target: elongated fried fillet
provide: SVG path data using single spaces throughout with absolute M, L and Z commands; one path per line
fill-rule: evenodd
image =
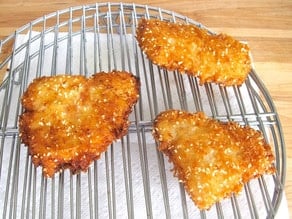
M 247 45 L 239 42 L 230 36 L 224 34 L 214 35 L 209 34 L 207 31 L 192 25 L 173 23 L 157 20 L 150 20 L 142 19 L 137 28 L 136 35 L 137 40 L 140 46 L 147 56 L 152 62 L 169 70 L 177 70 L 200 78 L 200 83 L 213 82 L 226 86 L 235 85 L 241 85 L 245 80 L 251 68 L 251 62 L 249 54 L 249 49 Z
M 130 73 L 124 72 L 116 72 L 106 73 L 103 72 L 95 74 L 91 77 L 61 75 L 49 77 L 42 77 L 34 80 L 23 95 L 22 100 L 24 111 L 19 120 L 20 136 L 23 143 L 27 145 L 33 162 L 37 166 L 42 165 L 44 176 L 51 177 L 58 171 L 65 168 L 70 168 L 73 173 L 87 170 L 92 161 L 98 159 L 101 155 L 113 141 L 120 138 L 127 133 L 129 124 L 128 118 L 133 106 L 138 101 L 140 84 L 138 79 Z
M 274 156 L 269 145 L 265 141 L 261 133 L 247 126 L 241 126 L 234 122 L 225 123 L 206 117 L 204 113 L 200 112 L 194 114 L 183 111 L 174 110 L 170 110 L 160 113 L 155 120 L 153 132 L 154 137 L 159 143 L 159 149 L 167 156 L 174 166 L 174 174 L 184 185 L 191 198 L 199 209 L 208 209 L 215 203 L 227 197 L 231 196 L 232 193 L 237 194 L 242 190 L 244 183 L 263 174 L 271 174 L 275 172 L 273 164 L 274 160 Z

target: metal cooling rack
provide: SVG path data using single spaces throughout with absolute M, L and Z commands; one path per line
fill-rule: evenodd
M 154 65 L 146 58 L 137 45 L 135 38 L 135 28 L 140 18 L 145 17 L 149 19 L 156 18 L 173 22 L 189 23 L 205 28 L 200 24 L 188 18 L 170 11 L 143 5 L 105 3 L 64 9 L 37 19 L 15 31 L 16 32 L 0 42 L 0 71 L 7 71 L 7 75 L 0 87 L 0 217 L 5 218 L 224 218 L 273 218 L 277 211 L 282 197 L 285 178 L 285 147 L 279 118 L 269 94 L 253 70 L 242 87 L 226 88 L 211 84 L 200 86 L 198 79 L 174 72 L 169 72 Z M 21 113 L 20 97 L 32 79 L 44 75 L 53 75 L 61 73 L 90 75 L 100 71 L 110 71 L 114 69 L 130 71 L 141 79 L 141 97 L 132 114 L 129 134 L 111 145 L 106 153 L 97 161 L 92 164 L 87 173 L 73 175 L 67 170 L 57 174 L 51 179 L 44 178 L 41 173 L 41 169 L 33 166 L 26 147 L 21 144 L 18 134 L 18 117 Z M 172 175 L 171 166 L 162 154 L 156 150 L 157 146 L 151 135 L 152 119 L 161 111 L 170 108 L 183 109 L 191 111 L 203 110 L 210 116 L 223 121 L 234 120 L 242 124 L 247 124 L 262 131 L 275 152 L 277 173 L 272 176 L 263 176 L 246 184 L 242 193 L 216 204 L 208 211 L 200 211 L 195 207 L 182 187 Z M 3 55 L 1 51 L 10 51 Z

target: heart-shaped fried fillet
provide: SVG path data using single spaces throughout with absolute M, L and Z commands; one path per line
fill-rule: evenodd
M 274 159 L 271 148 L 265 141 L 261 133 L 247 126 L 241 126 L 234 122 L 225 123 L 206 117 L 204 113 L 200 112 L 194 114 L 183 111 L 171 110 L 160 113 L 155 120 L 153 132 L 154 138 L 160 143 L 159 148 L 163 153 L 167 155 L 174 166 L 174 175 L 178 177 L 185 187 L 190 196 L 199 209 L 208 209 L 215 203 L 225 198 L 238 193 L 242 190 L 244 183 L 263 174 L 271 174 L 276 171 L 273 165 Z
M 43 172 L 45 176 L 52 177 L 56 171 L 66 168 L 70 168 L 74 174 L 81 170 L 85 171 L 93 160 L 98 159 L 111 143 L 120 138 L 127 133 L 129 124 L 128 117 L 139 97 L 139 90 L 140 84 L 137 78 L 131 74 L 126 72 L 112 72 L 108 73 L 102 72 L 95 74 L 89 78 L 78 76 L 61 75 L 49 77 L 42 77 L 34 80 L 23 95 L 22 100 L 24 111 L 19 120 L 20 136 L 23 143 L 27 145 L 33 162 L 36 166 L 43 165 Z
M 142 19 L 137 27 L 136 36 L 139 45 L 152 62 L 169 70 L 177 70 L 193 76 L 199 76 L 201 84 L 207 82 L 213 82 L 227 86 L 234 85 L 241 85 L 245 80 L 251 68 L 251 61 L 249 55 L 249 49 L 247 45 L 240 42 L 229 36 L 224 34 L 212 35 L 205 30 L 194 25 L 190 25 L 178 23 L 174 23 L 152 19 L 148 20 Z

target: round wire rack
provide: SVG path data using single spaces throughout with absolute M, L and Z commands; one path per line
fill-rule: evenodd
M 7 73 L 0 87 L 0 214 L 0 218 L 225 218 L 272 218 L 276 215 L 283 193 L 285 177 L 285 147 L 279 117 L 269 94 L 253 69 L 245 82 L 241 87 L 223 87 L 212 84 L 199 85 L 199 79 L 160 68 L 149 61 L 138 46 L 135 37 L 136 26 L 141 18 L 165 20 L 171 22 L 189 23 L 206 29 L 203 25 L 179 14 L 158 8 L 142 5 L 115 3 L 103 3 L 64 9 L 39 18 L 20 28 L 11 35 L 0 41 L 0 71 Z M 33 79 L 45 75 L 68 74 L 89 76 L 96 72 L 114 70 L 112 69 L 128 71 L 138 76 L 141 82 L 140 99 L 130 116 L 131 123 L 128 134 L 110 146 L 101 158 L 93 163 L 87 172 L 74 175 L 68 170 L 58 173 L 52 178 L 48 179 L 43 176 L 40 168 L 34 167 L 26 147 L 22 146 L 18 133 L 18 117 L 22 111 L 20 101 L 22 94 Z M 199 211 L 185 192 L 183 187 L 173 175 L 171 163 L 159 152 L 151 134 L 153 118 L 160 112 L 171 108 L 193 111 L 203 111 L 211 117 L 224 121 L 233 120 L 262 131 L 266 140 L 272 147 L 276 157 L 275 165 L 278 172 L 274 175 L 262 176 L 247 183 L 240 195 L 230 197 L 215 205 L 208 211 Z

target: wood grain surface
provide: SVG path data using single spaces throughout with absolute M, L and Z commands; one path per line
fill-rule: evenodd
M 240 1 L 224 0 L 152 0 L 135 0 L 133 1 L 123 1 L 131 3 L 145 4 L 177 12 L 193 19 L 218 32 L 224 32 L 240 40 L 244 40 L 249 43 L 253 57 L 255 69 L 259 76 L 266 86 L 271 95 L 280 117 L 285 138 L 287 159 L 287 168 L 285 189 L 291 216 L 292 214 L 292 94 L 292 0 L 244 0 Z M 3 39 L 25 24 L 46 14 L 73 6 L 96 3 L 100 1 L 58 0 L 45 1 L 41 0 L 0 0 L 0 39 Z M 3 48 L 0 55 L 9 52 L 9 47 Z M 4 73 L 0 74 L 0 81 Z

